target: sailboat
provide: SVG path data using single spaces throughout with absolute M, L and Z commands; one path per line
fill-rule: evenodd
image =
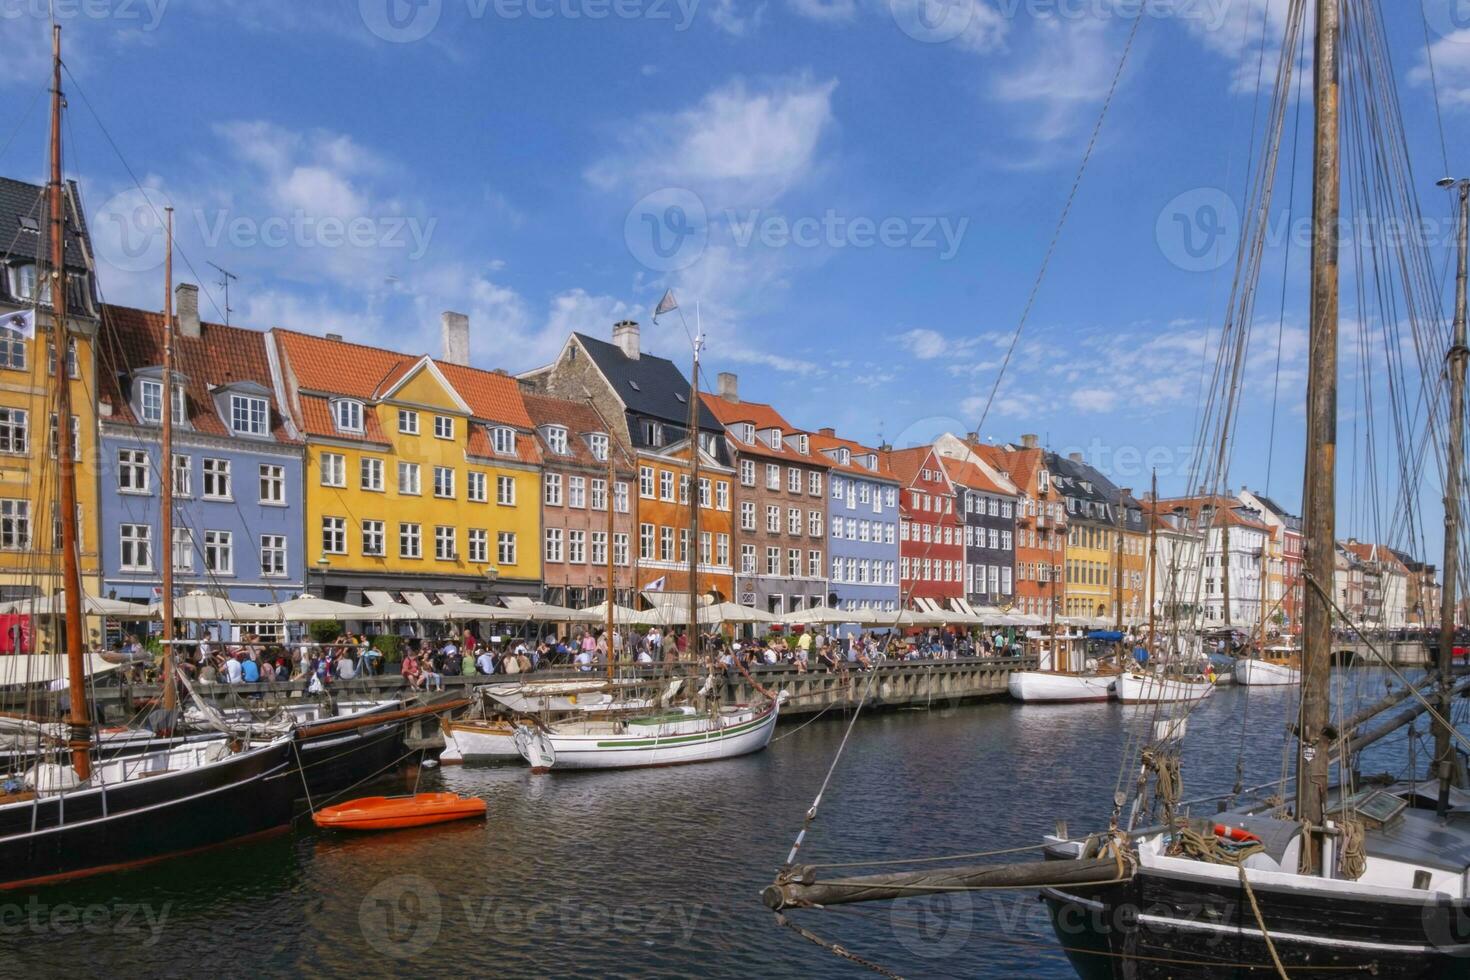
M 1114 684 L 1118 671 L 1104 672 L 1095 665 L 1090 669 L 1082 659 L 1082 654 L 1057 635 L 1056 608 L 1056 582 L 1053 576 L 1050 631 L 1036 670 L 1011 671 L 1007 680 L 1007 691 L 1012 698 L 1023 703 L 1044 703 L 1059 704 L 1109 701 L 1114 697 Z
M 292 735 L 279 734 L 258 740 L 217 738 L 192 744 L 143 747 L 132 754 L 110 759 L 101 752 L 90 717 L 83 635 L 83 596 L 75 521 L 61 520 L 61 576 L 65 610 L 64 638 L 69 702 L 65 737 L 46 737 L 44 744 L 68 762 L 37 760 L 13 776 L 0 798 L 0 889 L 24 886 L 145 862 L 269 830 L 289 821 L 293 790 L 286 778 L 291 769 Z M 51 282 L 50 299 L 56 363 L 50 381 L 58 418 L 70 418 L 71 393 L 66 362 L 68 347 L 67 273 L 63 255 L 68 216 L 61 174 L 62 95 L 61 27 L 54 24 L 47 213 Z M 61 514 L 76 513 L 76 479 L 70 426 L 57 428 L 57 503 Z
M 1452 699 L 1464 690 L 1451 676 L 1459 561 L 1466 370 L 1467 229 L 1470 225 L 1470 181 L 1449 181 L 1458 192 L 1459 233 L 1455 316 L 1448 354 L 1448 457 L 1444 472 L 1446 538 L 1436 693 L 1426 698 L 1413 685 L 1347 718 L 1334 718 L 1331 667 L 1335 534 L 1339 212 L 1339 96 L 1344 10 L 1365 20 L 1352 26 L 1354 42 L 1375 36 L 1374 5 L 1315 0 L 1315 133 L 1311 299 L 1304 510 L 1305 582 L 1301 693 L 1295 733 L 1293 792 L 1196 817 L 1178 800 L 1178 753 L 1158 740 L 1141 756 L 1137 791 L 1125 816 L 1126 793 L 1116 795 L 1110 827 L 1079 839 L 1060 826 L 1047 841 L 1045 861 L 898 872 L 824 881 L 811 869 L 789 864 L 762 896 L 775 911 L 991 887 L 1037 887 L 1051 912 L 1054 931 L 1077 973 L 1088 978 L 1355 976 L 1435 978 L 1470 977 L 1470 794 L 1455 782 L 1468 743 L 1449 717 Z M 1352 759 L 1370 742 L 1400 729 L 1423 712 L 1432 717 L 1436 746 L 1428 779 L 1359 781 Z M 1308 5 L 1302 2 L 1289 12 L 1278 93 L 1287 92 Z M 1361 736 L 1358 727 L 1412 697 L 1418 704 Z M 1362 58 L 1351 67 L 1372 69 L 1382 63 Z M 1140 825 L 1153 812 L 1163 817 L 1154 825 Z
M 518 726 L 513 738 L 516 748 L 536 772 L 554 768 L 602 769 L 659 766 L 725 759 L 760 751 L 769 743 L 779 715 L 780 697 L 771 697 L 766 705 L 718 705 L 713 701 L 713 674 L 693 699 L 704 704 L 681 704 L 651 713 Z M 688 441 L 691 464 L 690 487 L 699 487 L 700 445 L 699 434 L 699 365 L 703 336 L 695 335 L 689 405 Z M 691 651 L 696 652 L 699 632 L 698 571 L 699 547 L 689 547 L 688 623 Z M 690 493 L 689 542 L 699 542 L 700 494 Z M 612 636 L 612 604 L 609 600 L 607 636 Z M 609 656 L 609 686 L 612 668 Z

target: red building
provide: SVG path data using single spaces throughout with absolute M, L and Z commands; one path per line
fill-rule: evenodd
M 882 453 L 881 464 L 895 473 L 899 483 L 900 522 L 899 537 L 900 584 L 904 606 L 912 608 L 916 599 L 930 599 L 947 606 L 947 600 L 964 598 L 965 549 L 962 517 L 956 505 L 956 490 L 946 474 L 943 464 L 930 446 Z

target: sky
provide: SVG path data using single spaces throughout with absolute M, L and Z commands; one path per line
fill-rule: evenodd
M 1004 441 L 1035 432 L 1057 451 L 1080 451 L 1122 485 L 1144 490 L 1154 469 L 1166 494 L 1188 489 L 1205 381 L 1228 309 L 1250 159 L 1259 147 L 1287 0 L 258 0 L 56 0 L 68 67 L 67 173 L 81 182 L 106 301 L 159 309 L 164 291 L 158 207 L 175 207 L 179 279 L 201 283 L 205 318 L 225 317 L 217 266 L 230 271 L 231 323 L 322 332 L 414 352 L 440 352 L 439 312 L 468 313 L 474 364 L 520 371 L 549 362 L 572 329 L 606 337 L 616 319 L 639 319 L 645 348 L 685 364 L 696 327 L 707 335 L 706 370 L 738 372 L 743 397 L 774 403 L 795 425 L 906 446 L 949 430 Z M 1300 499 L 1304 385 L 1310 106 L 1295 98 L 1285 114 L 1282 167 L 1246 356 L 1229 483 L 1263 488 L 1293 508 Z M 1394 0 L 1383 15 L 1433 267 L 1442 275 L 1451 250 L 1451 200 L 1432 183 L 1447 170 L 1470 174 L 1470 0 L 1437 1 L 1424 19 L 1415 0 Z M 0 0 L 0 174 L 43 180 L 48 35 L 46 0 Z M 1366 359 L 1344 334 L 1343 491 L 1341 522 L 1367 536 L 1389 536 L 1394 480 L 1363 478 L 1386 374 L 1372 353 L 1385 328 L 1354 307 L 1350 282 L 1344 289 L 1344 321 L 1364 323 Z M 651 322 L 652 307 L 671 288 L 681 310 Z

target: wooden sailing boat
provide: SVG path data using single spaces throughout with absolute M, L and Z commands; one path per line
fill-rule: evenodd
M 1053 572 L 1050 631 L 1047 644 L 1036 671 L 1012 671 L 1007 678 L 1007 691 L 1012 698 L 1023 703 L 1049 703 L 1053 704 L 1101 702 L 1114 698 L 1114 684 L 1118 674 L 1116 665 L 1112 671 L 1088 670 L 1081 660 L 1081 653 L 1073 650 L 1070 641 L 1065 646 L 1059 645 L 1056 630 L 1056 577 Z
M 554 723 L 538 729 L 523 725 L 516 730 L 516 747 L 535 770 L 575 768 L 596 769 L 659 766 L 726 759 L 759 751 L 768 745 L 779 715 L 779 698 L 773 698 L 764 706 L 710 704 L 702 708 L 687 704 L 652 714 Z M 694 337 L 693 368 L 689 397 L 688 445 L 690 453 L 688 627 L 690 654 L 699 657 L 699 597 L 700 427 L 699 364 L 703 336 Z M 612 605 L 610 584 L 608 636 L 611 636 Z
M 1470 182 L 1460 182 L 1456 309 L 1449 356 L 1450 418 L 1446 475 L 1446 558 L 1436 696 L 1432 702 L 1412 687 L 1345 719 L 1332 719 L 1331 656 L 1335 530 L 1339 211 L 1339 86 L 1342 10 L 1371 14 L 1371 6 L 1316 0 L 1315 135 L 1311 313 L 1305 480 L 1306 602 L 1293 800 L 1270 799 L 1196 819 L 1186 815 L 1177 797 L 1177 757 L 1157 743 L 1145 758 L 1133 815 L 1120 821 L 1125 795 L 1115 798 L 1114 818 L 1108 830 L 1079 841 L 1059 829 L 1043 863 L 947 868 L 821 882 L 810 869 L 788 866 L 763 896 L 776 910 L 994 886 L 1039 886 L 1063 948 L 1080 975 L 1118 980 L 1176 977 L 1327 975 L 1432 978 L 1470 976 L 1470 817 L 1465 790 L 1451 785 L 1466 741 L 1450 721 L 1452 641 L 1457 590 L 1466 343 L 1467 228 L 1470 224 Z M 1397 730 L 1424 710 L 1433 712 L 1437 748 L 1429 780 L 1353 785 L 1349 760 L 1366 742 L 1354 729 L 1411 696 L 1423 706 L 1389 719 L 1372 737 Z M 1150 771 L 1163 821 L 1152 828 L 1134 825 Z M 1290 16 L 1291 39 L 1305 16 L 1305 4 Z M 1334 785 L 1330 770 L 1335 759 L 1344 782 Z M 1289 39 L 1282 58 L 1293 59 L 1297 44 Z

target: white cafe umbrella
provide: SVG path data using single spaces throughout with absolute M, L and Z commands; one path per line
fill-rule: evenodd
M 865 615 L 876 620 L 877 618 L 871 610 L 859 611 L 846 611 L 825 606 L 804 609 L 784 615 L 782 621 L 789 624 L 810 626 L 827 625 L 861 624 Z
M 303 594 L 278 605 L 279 614 L 275 617 L 287 622 L 311 622 L 331 620 L 362 620 L 368 618 L 365 614 L 368 610 L 363 607 Z
M 83 596 L 83 614 L 91 616 L 139 619 L 150 618 L 150 608 L 144 604 L 93 596 L 89 594 Z M 62 615 L 65 611 L 64 597 L 59 595 L 20 599 L 0 604 L 0 613 L 36 616 Z
M 280 620 L 280 608 L 274 604 L 262 604 L 231 600 L 201 592 L 190 592 L 175 599 L 173 605 L 173 615 L 177 620 L 196 621 L 266 622 Z M 154 602 L 149 605 L 150 616 L 161 616 L 162 602 Z

